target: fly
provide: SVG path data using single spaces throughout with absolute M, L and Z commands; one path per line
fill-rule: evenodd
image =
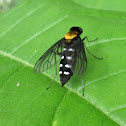
M 72 27 L 69 32 L 65 34 L 64 38 L 61 39 L 57 42 L 51 47 L 41 56 L 37 62 L 34 67 L 34 72 L 37 73 L 41 73 L 53 66 L 55 65 L 56 69 L 56 74 L 52 82 L 47 89 L 51 88 L 50 87 L 53 83 L 57 75 L 57 64 L 59 60 L 60 62 L 60 72 L 59 70 L 60 77 L 60 81 L 62 85 L 62 87 L 68 82 L 73 75 L 74 74 L 80 76 L 81 76 L 82 86 L 82 95 L 84 95 L 84 86 L 82 77 L 85 72 L 86 72 L 87 66 L 87 59 L 85 51 L 85 48 L 89 54 L 98 59 L 102 59 L 104 58 L 99 58 L 91 54 L 88 50 L 83 41 L 84 41 L 86 38 L 88 42 L 92 42 L 92 41 L 89 41 L 87 36 L 85 36 L 82 40 L 80 36 L 82 34 L 83 30 L 79 27 Z M 94 41 L 98 39 L 97 37 L 96 39 Z

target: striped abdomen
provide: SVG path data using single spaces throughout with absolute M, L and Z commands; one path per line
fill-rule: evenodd
M 74 58 L 73 59 L 72 55 L 74 51 L 74 49 L 70 47 L 69 48 L 67 47 L 68 48 L 64 47 L 63 52 L 63 54 L 61 58 L 60 65 L 60 71 L 59 72 L 60 76 L 60 80 L 63 87 L 65 83 L 66 84 L 73 74 L 72 70 L 71 72 L 71 66 L 72 68 L 71 63 L 72 62 Z
M 67 61 L 65 56 L 64 55 L 61 57 L 60 66 L 60 71 L 59 72 L 60 76 L 60 80 L 63 87 L 64 85 L 65 84 L 66 84 L 73 74 L 70 68 L 71 68 L 71 65 L 67 64 Z

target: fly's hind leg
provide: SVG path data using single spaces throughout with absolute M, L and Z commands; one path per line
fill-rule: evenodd
M 83 42 L 84 45 L 84 46 L 89 54 L 98 59 L 104 59 L 102 58 L 97 57 L 90 53 L 85 44 Z M 97 40 L 99 38 L 94 39 L 96 40 L 89 41 L 87 36 L 86 36 L 81 40 L 84 41 L 86 38 L 88 42 L 92 42 Z
M 98 59 L 104 59 L 102 58 L 97 57 L 90 53 L 86 46 L 85 47 L 85 43 L 84 46 L 89 54 L 94 57 Z
M 48 87 L 48 88 L 45 89 L 48 90 L 51 86 L 55 80 L 57 76 L 57 66 L 56 59 L 56 55 L 60 55 L 60 54 L 56 52 L 55 55 L 55 64 L 56 70 L 56 74 L 52 82 Z

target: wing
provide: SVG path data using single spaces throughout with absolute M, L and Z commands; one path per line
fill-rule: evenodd
M 82 40 L 80 43 L 79 42 L 75 49 L 74 58 L 74 62 L 72 62 L 71 66 L 73 67 L 71 69 L 73 73 L 79 76 L 83 75 L 85 72 L 87 68 L 87 60 L 85 51 L 84 46 L 84 44 Z
M 48 69 L 54 65 L 59 61 L 62 54 L 63 47 L 65 42 L 64 38 L 60 40 L 47 50 L 40 58 L 37 62 L 34 67 L 34 72 L 37 73 L 41 73 Z

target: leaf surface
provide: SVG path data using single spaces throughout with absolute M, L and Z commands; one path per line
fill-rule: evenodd
M 41 125 L 46 126 L 50 125 L 57 126 L 67 126 L 71 125 L 80 126 L 84 125 L 89 126 L 118 126 L 116 125 L 126 126 L 126 77 L 125 79 L 126 73 L 126 55 L 125 51 L 126 47 L 126 32 L 125 28 L 126 24 L 126 17 L 125 10 L 121 11 L 119 9 L 111 11 L 108 10 L 111 10 L 98 5 L 103 8 L 94 7 L 98 9 L 87 8 L 83 5 L 83 1 L 75 2 L 74 1 L 44 0 L 35 1 L 31 0 L 23 0 L 8 12 L 0 14 L 0 68 L 1 72 L 0 77 L 0 125 L 15 126 L 13 125 L 24 126 Z M 33 73 L 33 66 L 41 55 L 52 45 L 64 36 L 72 26 L 80 26 L 84 31 L 81 37 L 88 36 L 89 40 L 98 39 L 96 42 L 89 43 L 85 41 L 86 46 L 90 52 L 98 57 L 103 57 L 103 60 L 99 60 L 86 53 L 88 61 L 88 67 L 83 79 L 85 86 L 85 96 L 82 98 L 81 84 L 81 77 L 73 76 L 63 89 L 59 81 L 59 75 L 49 90 L 45 90 L 51 83 L 55 75 L 55 66 L 42 74 L 38 75 Z M 93 5 L 91 1 L 90 5 Z

